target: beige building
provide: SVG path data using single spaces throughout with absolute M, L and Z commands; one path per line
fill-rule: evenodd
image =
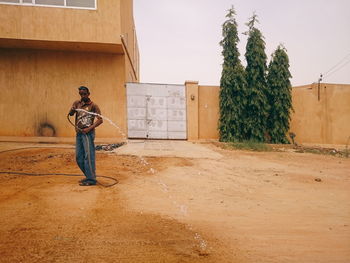
M 126 115 L 125 82 L 139 82 L 139 54 L 133 18 L 133 0 L 0 0 L 0 87 L 1 91 L 0 102 L 0 136 L 47 136 L 70 137 L 74 135 L 74 128 L 67 122 L 66 115 L 74 100 L 79 99 L 77 89 L 81 84 L 90 88 L 92 100 L 99 105 L 103 114 L 119 125 L 124 133 L 126 129 Z M 105 124 L 98 128 L 98 137 L 121 137 L 120 133 L 110 125 Z

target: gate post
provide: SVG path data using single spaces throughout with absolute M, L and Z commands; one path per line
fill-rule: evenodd
M 191 141 L 195 141 L 199 139 L 199 99 L 198 94 L 199 96 L 198 85 L 198 81 L 186 81 L 185 83 L 186 89 L 186 93 L 187 115 L 187 130 L 188 140 Z

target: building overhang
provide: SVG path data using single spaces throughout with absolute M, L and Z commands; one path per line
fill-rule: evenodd
M 83 42 L 56 41 L 44 40 L 18 39 L 0 38 L 0 48 L 23 49 L 51 50 L 62 51 L 68 51 L 91 52 L 111 53 L 118 54 L 123 54 L 124 52 L 123 48 L 121 43 L 105 43 Z

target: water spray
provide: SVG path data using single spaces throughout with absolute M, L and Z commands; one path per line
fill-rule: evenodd
M 158 178 L 157 182 L 156 182 L 160 187 L 163 193 L 168 195 L 167 196 L 171 201 L 173 205 L 177 208 L 182 216 L 185 217 L 188 215 L 188 210 L 186 205 L 180 204 L 175 200 L 173 196 L 169 194 L 169 189 L 168 185 Z M 96 116 L 100 117 L 108 121 L 112 126 L 116 127 L 125 140 L 126 142 L 127 140 L 127 136 L 121 129 L 121 128 L 108 118 L 104 117 L 103 115 L 87 111 L 83 109 L 76 109 L 76 111 L 84 112 L 85 113 Z M 194 239 L 199 244 L 199 248 L 202 254 L 207 248 L 208 248 L 207 243 L 203 238 L 198 232 L 195 232 Z M 149 172 L 150 173 L 155 175 L 156 171 L 150 164 L 146 159 L 141 156 L 137 155 L 142 165 L 150 167 Z M 187 223 L 189 230 L 194 231 L 195 231 L 192 225 L 188 223 Z M 67 117 L 70 123 L 75 127 L 75 125 L 70 121 L 69 116 L 68 114 Z
M 169 186 L 160 179 L 158 179 L 156 183 L 159 185 L 163 193 L 168 195 L 166 196 L 171 200 L 173 205 L 179 210 L 180 214 L 184 217 L 188 215 L 188 210 L 186 205 L 179 204 L 169 192 Z M 52 175 L 69 176 L 81 176 L 81 174 L 75 174 L 53 173 L 28 173 L 22 172 L 4 171 L 0 171 L 0 174 L 12 174 L 16 175 L 37 176 L 48 176 Z M 187 223 L 188 229 L 196 233 L 194 235 L 194 240 L 199 243 L 199 248 L 202 254 L 208 247 L 207 242 L 203 238 L 198 232 L 195 232 L 195 230 L 191 224 Z M 121 130 L 119 126 L 109 119 L 99 114 L 86 111 L 82 109 L 76 109 L 76 111 L 80 111 L 91 115 L 98 116 L 106 120 L 115 127 L 116 127 L 125 140 L 127 141 L 127 137 L 125 133 Z M 150 166 L 149 172 L 154 175 L 157 171 L 151 167 L 150 163 L 141 156 L 137 155 L 140 161 L 143 166 Z M 115 185 L 119 183 L 118 179 L 108 176 L 96 175 L 96 177 L 105 178 L 109 179 L 114 180 L 114 183 L 107 185 L 102 184 L 98 182 L 98 184 L 104 187 L 110 187 Z M 49 147 L 45 147 L 27 147 L 23 148 L 20 148 L 2 151 L 0 151 L 0 154 L 6 152 L 26 149 L 37 148 L 47 148 Z M 70 124 L 76 128 L 77 130 L 82 132 L 82 130 L 73 123 L 70 119 L 68 113 L 67 118 Z M 56 148 L 68 148 L 66 147 L 55 147 Z M 53 148 L 54 147 L 50 147 L 49 148 Z

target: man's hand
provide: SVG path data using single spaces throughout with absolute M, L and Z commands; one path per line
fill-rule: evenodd
M 85 134 L 89 133 L 89 132 L 97 127 L 101 124 L 103 123 L 102 117 L 101 119 L 97 119 L 97 121 L 93 123 L 94 124 L 89 127 L 82 129 L 81 132 Z
M 95 127 L 91 126 L 90 127 L 82 129 L 82 133 L 86 134 L 90 132 L 90 131 Z
M 70 116 L 73 116 L 76 112 L 77 111 L 73 108 L 72 108 L 69 113 Z

